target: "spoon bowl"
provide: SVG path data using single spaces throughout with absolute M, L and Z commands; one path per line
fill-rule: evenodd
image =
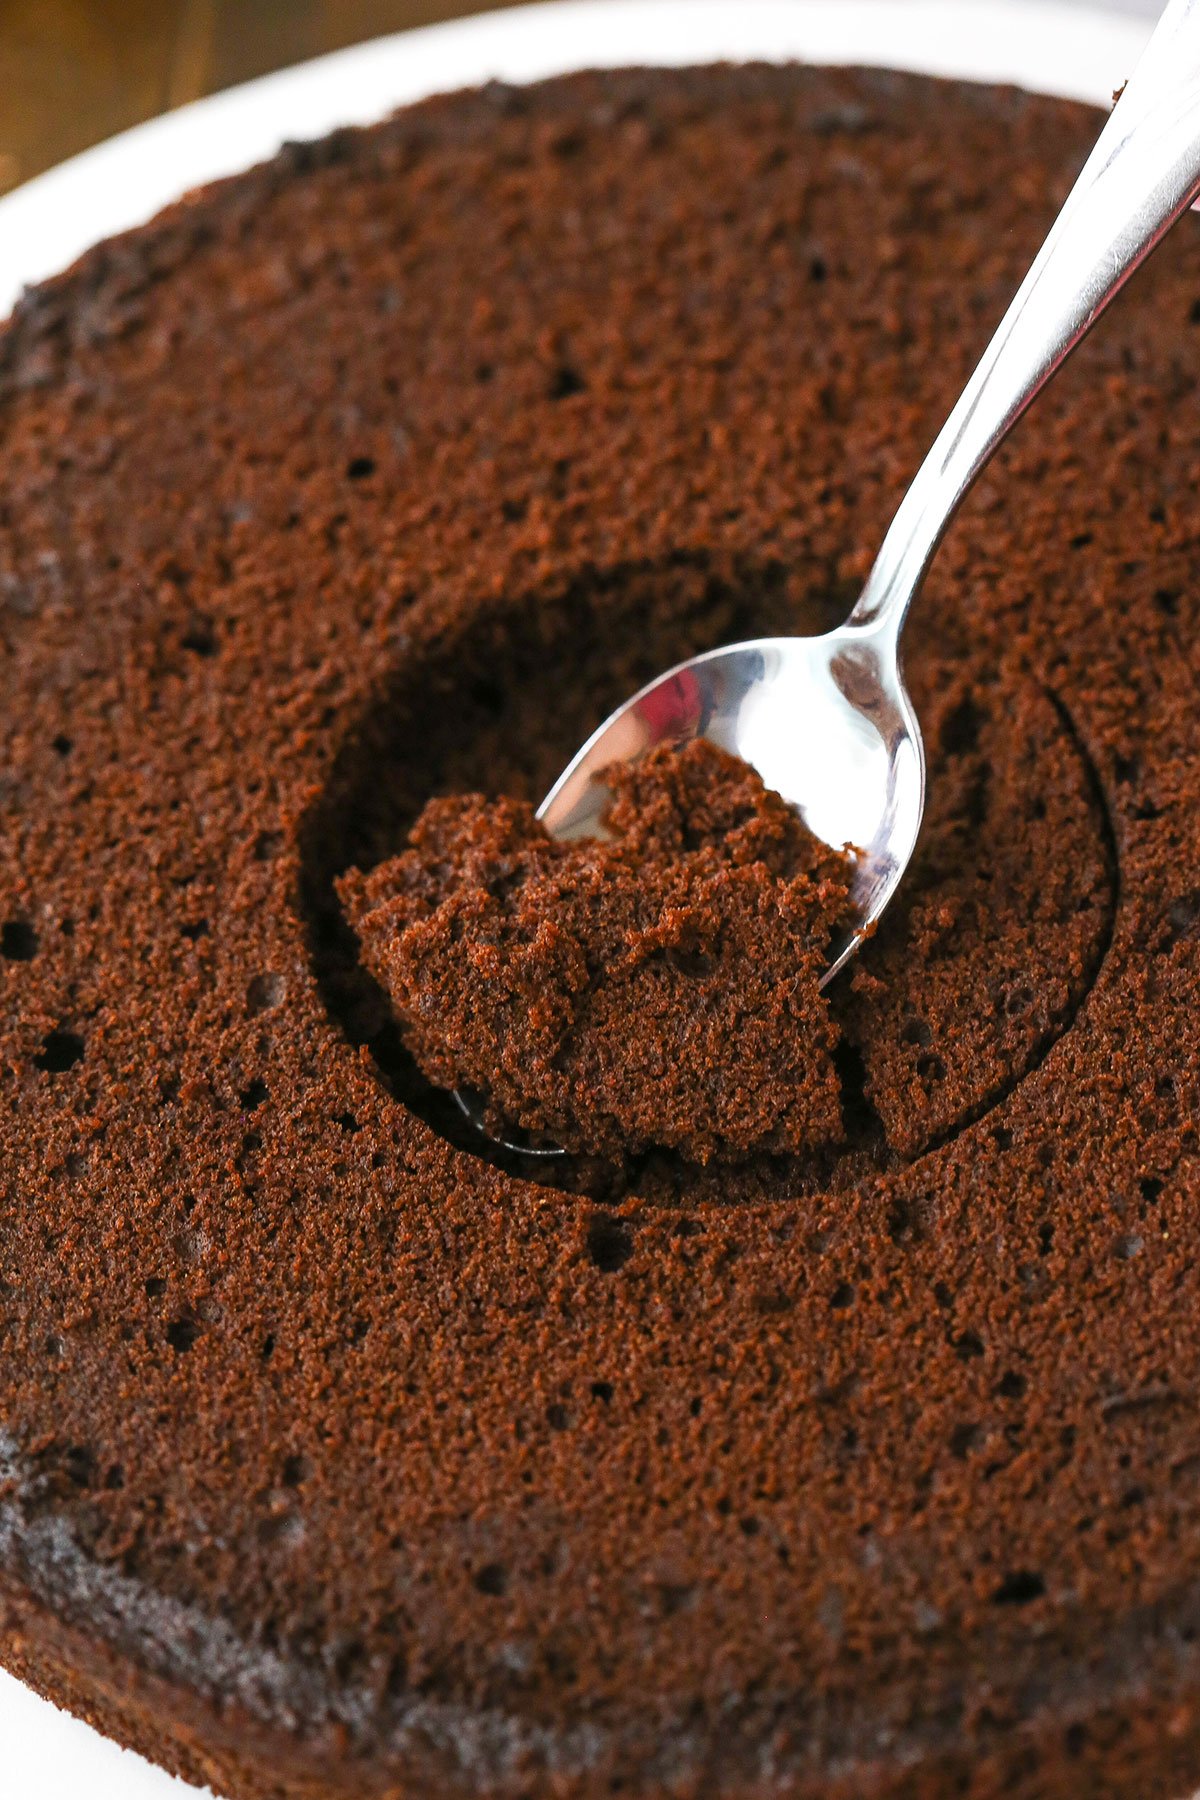
M 661 744 L 681 745 L 703 736 L 746 762 L 797 811 L 815 836 L 837 850 L 851 850 L 851 923 L 832 944 L 822 986 L 840 969 L 877 922 L 913 852 L 924 805 L 925 760 L 920 730 L 900 674 L 893 643 L 884 634 L 845 625 L 819 637 L 768 637 L 722 647 L 691 659 L 657 677 L 617 709 L 582 747 L 545 797 L 537 815 L 553 837 L 568 840 L 606 835 L 602 816 L 610 798 L 603 773 L 616 764 L 640 758 Z

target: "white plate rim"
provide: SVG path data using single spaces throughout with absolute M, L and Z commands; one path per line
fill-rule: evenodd
M 261 162 L 289 139 L 314 139 L 341 125 L 369 123 L 422 97 L 495 79 L 524 82 L 574 69 L 640 63 L 656 66 L 752 59 L 864 64 L 995 82 L 1105 105 L 1132 71 L 1152 23 L 1061 0 L 748 0 L 546 0 L 368 41 L 178 108 L 89 149 L 0 199 L 0 320 L 6 316 L 24 289 L 54 275 L 104 238 L 139 225 L 188 191 Z M 93 1800 L 183 1800 L 200 1792 L 117 1747 L 0 1671 L 0 1741 L 5 1745 L 5 1789 L 16 1800 L 70 1800 L 83 1791 Z

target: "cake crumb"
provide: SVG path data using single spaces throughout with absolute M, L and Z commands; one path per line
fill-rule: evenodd
M 606 773 L 608 838 L 559 843 L 549 835 L 527 803 L 472 794 L 431 800 L 411 833 L 408 849 L 370 872 L 350 871 L 338 890 L 370 971 L 388 991 L 408 1047 L 431 1082 L 481 1094 L 488 1128 L 501 1137 L 517 1128 L 569 1151 L 614 1158 L 665 1147 L 698 1164 L 762 1151 L 796 1153 L 837 1144 L 842 1138 L 841 1091 L 832 1056 L 838 1036 L 819 985 L 831 939 L 848 905 L 849 860 L 820 843 L 749 765 L 703 739 L 665 747 Z

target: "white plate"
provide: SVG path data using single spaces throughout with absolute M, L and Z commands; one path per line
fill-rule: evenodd
M 206 99 L 133 129 L 33 180 L 0 202 L 0 317 L 6 315 L 24 287 L 60 270 L 100 238 L 138 224 L 196 184 L 238 171 L 272 154 L 285 139 L 317 137 L 341 124 L 373 121 L 401 103 L 497 77 L 521 82 L 579 67 L 756 59 L 865 63 L 997 81 L 1105 104 L 1130 73 L 1150 24 L 1046 0 L 720 0 L 565 0 L 554 6 L 527 6 L 378 40 Z M 112 1745 L 0 1673 L 1 1790 L 9 1800 L 181 1800 L 198 1793 Z

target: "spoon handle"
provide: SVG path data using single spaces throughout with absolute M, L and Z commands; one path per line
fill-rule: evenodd
M 848 625 L 898 637 L 911 601 L 946 528 L 972 482 L 1036 394 L 1089 329 L 1131 273 L 1200 190 L 1200 0 L 1169 0 L 1158 26 L 1041 249 L 972 376 L 913 481 L 889 529 Z

